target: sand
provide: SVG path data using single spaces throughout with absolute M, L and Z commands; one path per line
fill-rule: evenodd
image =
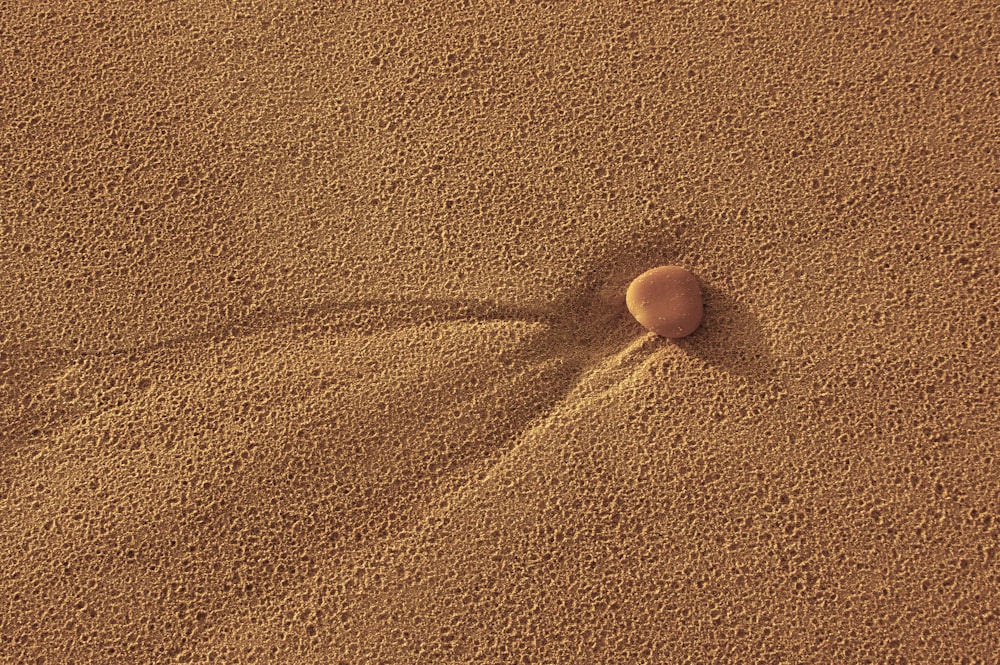
M 835 4 L 628 2 L 251 3 L 235 2 L 92 3 L 4 2 L 0 31 L 0 663 L 997 663 L 1000 652 L 1000 354 L 1000 76 L 1000 16 L 990 3 Z M 692 336 L 671 342 L 644 331 L 624 310 L 630 278 L 663 263 L 696 273 L 705 294 L 705 322 Z

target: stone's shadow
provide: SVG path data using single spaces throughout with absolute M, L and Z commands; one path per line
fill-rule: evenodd
M 238 319 L 222 322 L 198 331 L 172 337 L 147 344 L 97 351 L 54 349 L 70 359 L 86 357 L 126 357 L 129 361 L 153 351 L 190 344 L 198 345 L 232 340 L 273 330 L 283 326 L 294 326 L 298 332 L 324 332 L 331 333 L 359 330 L 374 334 L 397 328 L 455 322 L 517 321 L 531 323 L 545 323 L 560 331 L 572 327 L 571 319 L 562 307 L 536 304 L 516 305 L 480 300 L 469 300 L 442 298 L 409 298 L 405 299 L 373 299 L 346 301 L 331 301 L 294 311 L 267 310 L 250 313 Z
M 585 333 L 585 341 L 595 357 L 615 353 L 637 337 L 648 333 L 629 314 L 625 305 L 625 292 L 633 279 L 652 267 L 676 263 L 683 227 L 679 226 L 672 232 L 666 228 L 662 234 L 651 234 L 641 249 L 599 259 L 587 270 L 591 277 L 579 294 L 576 306 L 579 316 L 570 324 Z M 685 354 L 758 384 L 771 383 L 778 380 L 778 369 L 760 320 L 751 309 L 730 292 L 715 283 L 707 282 L 705 275 L 694 266 L 684 265 L 694 271 L 702 287 L 705 315 L 701 326 L 690 336 L 677 340 L 660 339 L 661 344 L 674 345 Z M 675 220 L 675 226 L 684 222 Z
M 689 336 L 675 341 L 677 347 L 685 353 L 710 365 L 743 377 L 754 383 L 769 383 L 777 380 L 777 365 L 768 346 L 760 319 L 745 305 L 732 295 L 714 285 L 702 283 L 705 312 L 701 326 Z
M 629 325 L 634 322 L 626 307 L 625 296 L 628 286 L 639 275 L 651 268 L 674 262 L 667 257 L 677 256 L 675 232 L 668 230 L 662 233 L 651 233 L 629 250 L 595 259 L 586 266 L 583 281 L 575 295 L 567 299 L 571 313 L 565 321 L 594 353 L 616 353 L 644 332 L 640 325 Z
M 424 326 L 455 322 L 517 322 L 547 325 L 547 332 L 529 338 L 519 351 L 528 362 L 562 360 L 565 373 L 563 390 L 551 401 L 556 401 L 569 391 L 581 373 L 607 355 L 618 352 L 645 331 L 630 317 L 625 304 L 625 292 L 632 279 L 651 266 L 669 262 L 671 239 L 638 254 L 597 261 L 585 269 L 586 278 L 571 292 L 553 300 L 522 304 L 501 303 L 488 300 L 449 298 L 360 299 L 351 301 L 329 301 L 300 309 L 247 312 L 241 317 L 205 329 L 143 345 L 96 351 L 63 351 L 63 364 L 85 356 L 121 357 L 131 362 L 152 351 L 191 344 L 200 345 L 229 341 L 292 325 L 297 332 L 325 334 L 358 331 L 373 334 L 410 326 Z M 705 314 L 701 327 L 688 337 L 667 342 L 710 365 L 761 383 L 775 380 L 777 368 L 763 334 L 763 327 L 755 314 L 731 294 L 712 284 L 702 282 Z

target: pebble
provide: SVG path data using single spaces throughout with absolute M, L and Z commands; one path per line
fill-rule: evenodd
M 660 336 L 673 339 L 685 337 L 697 329 L 703 319 L 703 300 L 700 286 L 696 277 L 690 272 L 678 266 L 668 265 L 650 269 L 634 279 L 626 291 L 626 305 L 629 311 L 642 326 Z

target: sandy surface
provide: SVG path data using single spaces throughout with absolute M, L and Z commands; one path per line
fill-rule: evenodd
M 997 663 L 1000 652 L 1000 355 L 1000 73 L 1000 13 L 988 3 L 918 3 L 894 10 L 805 4 L 528 2 L 389 5 L 304 2 L 277 11 L 241 2 L 49 3 L 0 2 L 0 663 L 860 663 Z M 706 321 L 693 336 L 674 342 L 646 333 L 623 308 L 629 278 L 665 262 L 694 271 L 705 290 Z

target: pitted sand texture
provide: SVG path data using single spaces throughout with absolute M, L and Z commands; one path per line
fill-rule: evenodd
M 0 2 L 0 663 L 997 663 L 1000 652 L 1000 356 L 1000 13 L 994 3 L 466 2 Z M 691 336 L 671 342 L 642 329 L 624 308 L 628 282 L 650 267 L 673 264 L 692 270 L 704 289 L 705 319 Z

